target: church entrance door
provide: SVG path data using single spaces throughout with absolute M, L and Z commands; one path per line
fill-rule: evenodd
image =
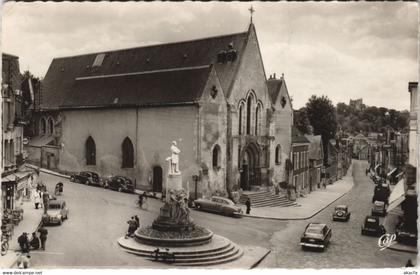
M 159 166 L 155 166 L 153 169 L 153 192 L 162 192 L 162 168 Z
M 256 144 L 252 143 L 245 147 L 242 154 L 240 180 L 242 190 L 251 190 L 251 187 L 254 186 L 260 185 L 260 153 Z

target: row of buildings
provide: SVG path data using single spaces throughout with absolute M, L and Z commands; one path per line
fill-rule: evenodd
M 277 77 L 275 73 L 267 78 L 254 25 L 251 23 L 245 32 L 180 42 L 59 58 L 54 58 L 39 88 L 31 81 L 22 83 L 29 105 L 25 112 L 30 113 L 29 124 L 25 126 L 25 148 L 28 162 L 64 173 L 70 173 L 87 170 L 98 172 L 101 176 L 120 175 L 133 179 L 139 189 L 161 192 L 165 189 L 169 148 L 171 142 L 176 140 L 181 151 L 180 169 L 183 173 L 183 185 L 188 190 L 197 190 L 193 196 L 209 196 L 215 193 L 230 195 L 236 190 L 252 191 L 277 187 L 294 197 L 306 194 L 320 187 L 322 178 L 340 178 L 344 171 L 342 161 L 345 147 L 332 140 L 329 172 L 324 169 L 321 136 L 303 135 L 293 127 L 293 110 L 284 75 Z

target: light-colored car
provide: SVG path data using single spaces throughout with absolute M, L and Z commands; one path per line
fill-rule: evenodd
M 235 203 L 231 200 L 227 198 L 216 196 L 214 196 L 210 198 L 212 199 L 198 199 L 194 201 L 195 208 L 198 210 L 202 210 L 205 211 L 218 213 L 231 216 L 239 216 L 242 212 L 241 208 L 235 205 Z
M 62 200 L 53 200 L 55 201 L 50 201 L 49 204 L 47 212 L 43 217 L 43 223 L 46 224 L 57 224 L 61 225 L 64 220 L 68 219 L 69 211 L 69 210 L 66 205 L 66 202 Z
M 375 201 L 373 205 L 371 213 L 373 217 L 374 216 L 376 215 L 379 216 L 385 216 L 386 214 L 386 206 L 385 202 L 381 201 Z

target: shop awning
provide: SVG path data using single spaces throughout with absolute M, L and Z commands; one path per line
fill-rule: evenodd
M 398 170 L 396 169 L 398 168 L 394 168 L 394 169 L 390 171 L 387 175 L 387 177 L 389 177 Z
M 17 184 L 17 190 L 24 188 L 24 187 L 27 182 L 28 177 L 33 173 L 30 171 L 17 171 L 17 172 L 10 174 L 4 177 L 2 177 L 2 183 L 13 183 Z
M 390 195 L 389 200 L 389 204 L 387 210 L 388 213 L 394 209 L 402 203 L 405 199 L 404 181 L 402 178 L 395 186 L 393 190 Z

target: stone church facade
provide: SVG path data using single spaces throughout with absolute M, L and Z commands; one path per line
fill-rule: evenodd
M 184 186 L 192 196 L 209 196 L 215 192 L 226 193 L 236 189 L 252 190 L 286 181 L 285 164 L 290 155 L 292 117 L 293 113 L 284 77 L 267 79 L 254 26 L 252 22 L 246 32 L 188 41 L 53 59 L 42 84 L 42 99 L 40 104 L 43 111 L 59 113 L 60 119 L 58 169 L 71 172 L 87 170 L 96 171 L 103 176 L 122 175 L 136 180 L 137 188 L 160 192 L 164 190 L 168 165 L 166 161 L 172 141 L 176 141 L 181 151 L 180 162 Z

